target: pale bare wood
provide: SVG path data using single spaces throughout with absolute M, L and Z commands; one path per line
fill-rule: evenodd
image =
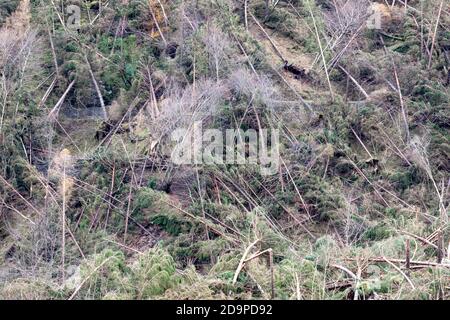
M 106 108 L 102 94 L 100 90 L 100 88 L 96 79 L 90 63 L 86 54 L 84 54 L 84 56 L 86 63 L 87 64 L 89 73 L 90 73 L 91 79 L 93 83 L 98 97 L 100 102 L 101 107 L 103 112 L 103 116 L 105 120 L 108 118 Z
M 49 118 L 51 118 L 52 117 L 56 119 L 57 115 L 59 112 L 59 110 L 63 103 L 64 103 L 65 99 L 70 91 L 74 85 L 75 84 L 75 80 L 73 80 L 69 85 L 65 92 L 63 94 L 58 101 L 51 111 L 49 112 L 48 117 Z
M 237 279 L 243 267 L 244 267 L 245 261 L 252 248 L 261 240 L 259 239 L 257 239 L 248 245 L 242 256 L 238 266 L 235 272 L 233 279 L 232 284 L 235 285 L 237 281 Z
M 150 11 L 153 21 L 154 21 L 157 28 L 159 35 L 160 33 L 161 38 L 166 46 L 167 46 L 167 42 L 162 31 L 154 13 L 151 4 L 150 0 L 148 4 L 149 10 Z
M 46 102 L 48 98 L 53 90 L 57 81 L 57 76 L 55 76 L 55 77 L 50 85 L 46 91 L 39 104 L 38 107 L 42 107 Z
M 249 14 L 260 29 L 269 41 L 274 49 L 276 53 L 283 62 L 286 61 L 277 46 L 265 30 L 256 18 L 250 11 Z
M 436 245 L 427 239 L 414 234 L 406 231 L 398 231 L 401 233 L 412 237 L 415 238 L 421 242 L 433 247 L 436 249 L 438 249 L 437 245 Z
M 351 126 L 351 130 L 357 139 L 364 149 L 368 155 L 369 155 L 370 159 L 374 159 L 374 158 L 370 152 L 360 138 L 352 127 Z
M 422 267 L 439 267 L 450 268 L 450 264 L 446 263 L 440 263 L 425 261 L 417 261 L 411 260 L 410 262 L 411 266 Z M 382 262 L 386 262 L 384 258 L 382 257 L 378 257 L 374 258 L 370 258 L 366 261 L 373 262 L 378 262 L 378 263 Z M 388 259 L 392 262 L 402 263 L 406 263 L 406 259 L 396 259 L 390 258 Z M 352 258 L 345 258 L 345 260 L 354 261 L 356 260 Z
M 410 278 L 397 266 L 385 257 L 383 257 L 384 260 L 401 274 L 407 281 L 409 283 L 413 290 L 417 289 L 416 288 Z M 409 263 L 408 259 L 407 262 Z
M 327 80 L 328 85 L 332 100 L 334 100 L 334 95 L 329 75 L 326 61 L 324 52 L 320 38 L 319 33 L 314 15 L 312 11 L 312 9 L 310 5 L 308 5 L 308 7 L 311 17 L 313 21 L 314 28 L 317 42 L 319 46 L 321 56 Z
M 295 189 L 297 194 L 299 197 L 303 207 L 305 210 L 310 220 L 312 217 L 309 210 L 307 205 L 302 196 L 291 174 L 290 175 L 290 171 L 281 156 L 280 155 L 280 159 L 285 167 L 289 177 Z
M 359 90 L 364 96 L 367 99 L 369 99 L 369 96 L 362 86 L 359 83 L 343 66 L 340 65 L 338 66 L 348 77 L 356 86 Z

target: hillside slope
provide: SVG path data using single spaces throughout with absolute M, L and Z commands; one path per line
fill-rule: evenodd
M 450 233 L 449 229 L 450 187 L 450 9 L 446 1 L 292 0 L 269 1 L 145 0 L 74 1 L 8 0 L 0 3 L 0 299 L 450 299 Z M 207 150 L 197 159 L 198 138 Z

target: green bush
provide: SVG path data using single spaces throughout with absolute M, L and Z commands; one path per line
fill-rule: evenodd
M 180 280 L 180 276 L 176 273 L 175 263 L 172 257 L 165 251 L 161 249 L 152 249 L 138 257 L 137 261 L 131 266 L 131 274 L 130 278 L 131 284 L 134 290 L 134 295 L 136 299 L 150 299 L 163 294 L 167 289 L 172 288 L 179 284 Z

